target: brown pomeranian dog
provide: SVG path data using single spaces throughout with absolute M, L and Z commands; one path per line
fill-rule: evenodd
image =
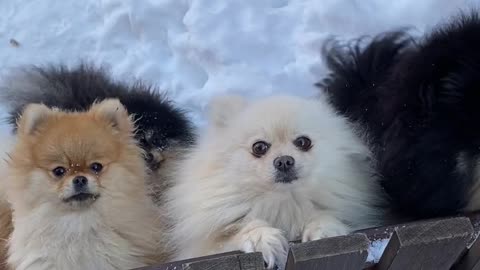
M 163 224 L 151 200 L 147 197 L 145 188 L 146 166 L 142 157 L 142 152 L 134 139 L 134 126 L 122 104 L 117 99 L 108 99 L 95 104 L 87 112 L 63 112 L 38 104 L 27 105 L 19 120 L 17 139 L 7 161 L 7 176 L 3 184 L 7 199 L 13 210 L 13 231 L 8 242 L 8 266 L 17 270 L 58 269 L 130 269 L 164 261 L 168 258 L 161 242 Z

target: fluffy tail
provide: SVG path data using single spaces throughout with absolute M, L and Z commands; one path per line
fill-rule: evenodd
M 391 73 L 394 66 L 413 43 L 413 39 L 404 31 L 384 33 L 376 37 L 369 43 L 365 46 L 362 46 L 364 39 L 360 39 L 346 44 L 342 44 L 337 41 L 333 40 L 326 42 L 322 49 L 325 61 L 330 72 L 330 74 L 320 82 L 315 85 L 321 88 L 327 95 L 329 100 L 336 110 L 350 119 L 355 122 L 359 122 L 368 127 L 373 124 L 378 124 L 379 119 L 376 111 L 378 96 L 381 94 L 378 87 Z
M 45 67 L 31 67 L 12 74 L 0 88 L 0 101 L 10 108 L 8 121 L 15 130 L 17 119 L 25 106 L 30 103 L 42 103 L 50 107 L 57 107 L 64 110 L 79 111 L 87 110 L 94 102 L 109 98 L 118 98 L 126 107 L 130 114 L 143 119 L 140 121 L 149 121 L 157 115 L 172 116 L 167 119 L 158 119 L 155 125 L 162 126 L 162 120 L 166 126 L 171 122 L 184 124 L 179 129 L 188 130 L 190 124 L 183 111 L 174 107 L 168 99 L 153 87 L 140 82 L 130 85 L 112 80 L 103 69 L 84 64 L 71 69 L 61 65 Z
M 16 121 L 25 106 L 31 103 L 42 103 L 51 107 L 58 107 L 67 110 L 85 110 L 90 107 L 92 103 L 98 99 L 103 99 L 113 94 L 112 89 L 121 94 L 126 91 L 121 85 L 117 86 L 112 84 L 102 70 L 98 69 L 96 70 L 89 66 L 85 65 L 81 65 L 77 70 L 70 70 L 64 66 L 36 67 L 26 68 L 14 73 L 6 79 L 5 83 L 0 88 L 0 100 L 10 108 L 8 122 L 16 129 Z

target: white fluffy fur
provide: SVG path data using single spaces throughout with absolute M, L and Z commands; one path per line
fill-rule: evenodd
M 144 200 L 133 201 L 129 198 L 125 198 L 112 193 L 108 203 L 99 204 L 80 212 L 62 211 L 48 204 L 42 205 L 26 213 L 19 215 L 14 212 L 14 231 L 10 240 L 8 264 L 15 266 L 15 270 L 42 270 L 67 269 L 71 270 L 98 269 L 107 270 L 112 269 L 130 269 L 148 265 L 148 263 L 155 263 L 152 251 L 158 250 L 159 241 L 158 236 L 162 235 L 155 226 L 154 212 L 146 209 Z M 146 253 L 152 255 L 151 259 L 145 258 Z
M 292 97 L 274 97 L 248 104 L 237 97 L 227 97 L 214 101 L 212 114 L 213 122 L 202 139 L 186 161 L 180 165 L 177 181 L 168 194 L 170 216 L 175 222 L 171 237 L 178 247 L 177 259 L 181 259 L 240 249 L 246 252 L 261 251 L 269 267 L 285 265 L 288 241 L 301 239 L 305 241 L 348 233 L 352 230 L 379 224 L 382 212 L 374 206 L 382 203 L 383 199 L 377 182 L 372 173 L 370 152 L 361 139 L 357 137 L 344 119 L 334 113 L 324 101 L 315 101 Z M 289 155 L 295 158 L 299 179 L 290 184 L 274 183 L 273 159 L 282 155 Z M 265 140 L 272 145 L 265 157 L 257 158 L 251 154 L 251 145 L 259 140 Z M 302 152 L 293 145 L 293 140 L 302 135 L 309 136 L 314 146 L 307 152 Z M 236 109 L 235 102 L 243 108 L 233 110 L 220 108 L 225 104 Z

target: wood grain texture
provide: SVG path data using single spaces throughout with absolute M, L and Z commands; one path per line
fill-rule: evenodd
M 237 255 L 226 256 L 198 261 L 183 264 L 183 270 L 222 270 L 226 269 L 237 270 L 241 270 L 241 269 Z
M 226 269 L 237 270 L 261 270 L 265 269 L 262 254 L 258 252 L 254 253 L 240 254 L 226 256 L 198 261 L 186 263 L 183 264 L 183 270 L 222 270 Z
M 477 239 L 469 249 L 467 253 L 462 259 L 459 263 L 452 268 L 454 270 L 480 270 L 480 241 L 477 237 Z
M 240 267 L 243 270 L 258 270 L 265 269 L 265 264 L 263 258 L 262 253 L 258 252 L 254 253 L 241 254 L 237 256 L 239 261 Z
M 136 270 L 221 270 L 225 269 L 238 270 L 261 270 L 265 269 L 264 266 L 263 256 L 260 252 L 250 253 L 243 253 L 238 251 L 212 255 L 198 258 L 194 258 L 185 260 L 168 263 L 155 266 L 145 267 Z
M 287 261 L 287 270 L 301 270 L 299 269 L 318 270 L 330 269 L 339 270 L 358 270 L 363 269 L 368 253 L 369 241 L 365 234 L 354 234 L 350 235 L 329 238 L 298 244 L 292 244 Z
M 385 250 L 383 255 L 378 264 L 376 269 L 381 270 L 403 270 L 407 269 L 412 270 L 420 269 L 425 270 L 449 270 L 465 250 L 473 234 L 473 228 L 469 219 L 464 217 L 416 223 L 397 227 Z
M 183 269 L 183 265 L 186 263 L 197 261 L 206 260 L 214 258 L 222 257 L 226 256 L 243 254 L 242 252 L 238 251 L 231 251 L 233 252 L 229 252 L 211 255 L 197 258 L 193 258 L 184 260 L 170 262 L 153 266 L 149 266 L 135 269 L 133 270 L 181 270 Z

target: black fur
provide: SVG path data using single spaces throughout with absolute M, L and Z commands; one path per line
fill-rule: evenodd
M 451 22 L 427 35 L 416 43 L 405 31 L 383 34 L 362 48 L 358 42 L 346 49 L 335 44 L 326 46 L 326 58 L 331 74 L 317 85 L 323 89 L 336 109 L 351 120 L 364 126 L 368 132 L 370 141 L 378 162 L 378 170 L 382 177 L 382 184 L 391 199 L 392 207 L 404 214 L 419 218 L 449 215 L 463 211 L 470 199 L 470 195 L 476 177 L 474 172 L 479 169 L 480 145 L 480 89 L 480 20 L 477 11 L 457 17 Z
M 103 69 L 83 64 L 75 68 L 70 69 L 64 66 L 36 67 L 26 70 L 13 77 L 0 89 L 3 101 L 11 107 L 8 121 L 15 131 L 17 120 L 24 107 L 30 103 L 42 103 L 50 107 L 57 107 L 61 109 L 72 111 L 83 111 L 89 109 L 94 102 L 109 98 L 118 98 L 135 120 L 137 130 L 135 135 L 141 146 L 146 152 L 146 158 L 150 168 L 154 170 L 158 169 L 159 163 L 154 157 L 153 152 L 166 150 L 173 145 L 177 146 L 188 147 L 194 140 L 192 125 L 183 111 L 176 108 L 165 96 L 158 93 L 157 89 L 140 82 L 130 85 L 112 80 Z

